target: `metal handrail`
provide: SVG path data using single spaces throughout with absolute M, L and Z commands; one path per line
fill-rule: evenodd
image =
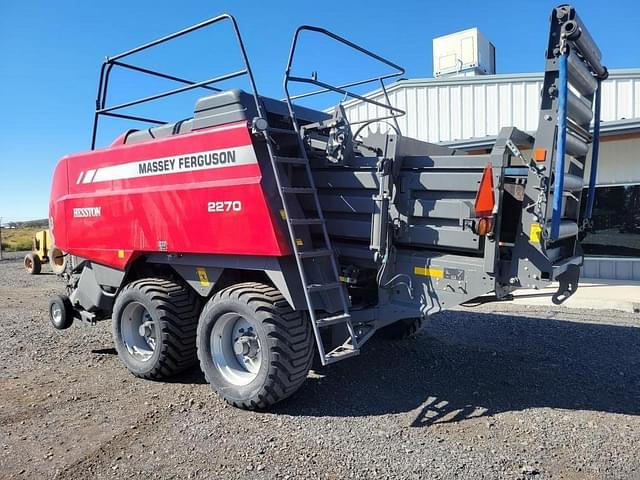
M 130 115 L 113 113 L 114 111 L 177 94 L 197 88 L 218 91 L 222 91 L 210 85 L 212 84 L 244 75 L 248 76 L 258 114 L 264 117 L 263 109 L 259 97 L 255 81 L 242 38 L 235 18 L 228 14 L 222 14 L 155 40 L 105 59 L 101 67 L 96 100 L 92 133 L 91 150 L 95 149 L 99 119 L 101 115 L 157 124 L 165 124 L 163 121 Z M 122 59 L 182 36 L 225 20 L 231 22 L 244 66 L 241 70 L 202 81 L 197 82 L 120 61 Z M 132 70 L 145 74 L 163 78 L 184 84 L 185 86 L 173 89 L 113 106 L 106 107 L 109 79 L 114 66 Z
M 112 112 L 112 111 L 129 107 L 161 98 L 192 90 L 192 89 L 204 87 L 208 85 L 247 74 L 246 68 L 241 70 L 217 77 L 211 78 L 200 82 L 190 83 L 187 85 L 139 99 L 127 102 L 106 108 L 102 108 L 98 110 L 98 113 Z
M 402 76 L 405 72 L 404 68 L 379 55 L 364 48 L 339 35 L 322 28 L 308 25 L 302 25 L 296 31 L 292 41 L 284 78 L 283 85 L 293 122 L 295 119 L 292 106 L 293 100 L 331 92 L 338 93 L 388 110 L 391 114 L 371 121 L 393 118 L 397 125 L 396 117 L 404 115 L 405 111 L 391 105 L 385 91 L 386 104 L 371 99 L 347 90 L 348 88 L 375 82 L 380 82 L 384 92 L 384 81 L 393 78 Z M 308 78 L 304 77 L 292 76 L 291 72 L 300 34 L 304 31 L 310 31 L 326 36 L 394 69 L 395 71 L 391 73 L 367 79 L 336 86 L 318 80 L 314 77 Z M 289 83 L 304 83 L 319 86 L 319 90 L 293 96 L 289 92 Z
M 186 84 L 192 85 L 197 82 L 191 81 L 175 76 L 152 70 L 142 67 L 129 64 L 115 60 L 112 60 L 111 63 L 118 66 L 128 69 L 167 79 Z M 217 88 L 208 86 L 204 86 L 202 87 L 214 91 L 219 92 L 222 90 Z

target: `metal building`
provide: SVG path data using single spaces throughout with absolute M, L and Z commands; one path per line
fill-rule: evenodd
M 586 255 L 583 276 L 592 278 L 640 281 L 640 69 L 612 70 L 603 87 L 600 165 L 597 177 L 597 192 L 593 228 L 582 242 Z M 407 112 L 397 120 L 403 134 L 426 141 L 446 144 L 472 151 L 483 151 L 490 149 L 501 127 L 514 126 L 526 131 L 535 132 L 537 125 L 543 74 L 502 74 L 486 75 L 457 72 L 449 77 L 401 80 L 387 87 L 391 104 Z M 357 121 L 384 115 L 383 109 L 358 101 L 352 101 L 344 104 L 350 121 Z M 385 103 L 383 91 L 377 90 L 365 96 Z

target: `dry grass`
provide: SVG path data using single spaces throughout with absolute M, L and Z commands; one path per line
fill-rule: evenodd
M 43 229 L 40 227 L 19 227 L 14 229 L 2 228 L 2 250 L 9 251 L 30 251 L 32 248 L 32 242 L 36 232 Z

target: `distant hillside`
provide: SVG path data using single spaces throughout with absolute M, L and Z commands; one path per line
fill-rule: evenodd
M 3 222 L 2 227 L 3 229 L 22 228 L 39 228 L 43 229 L 48 228 L 48 219 L 44 218 L 46 219 L 41 219 L 25 221 L 21 221 Z

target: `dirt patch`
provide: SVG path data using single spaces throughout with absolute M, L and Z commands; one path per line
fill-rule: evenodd
M 113 351 L 108 321 L 93 327 L 78 325 L 60 333 L 48 325 L 46 314 L 48 297 L 64 287 L 54 275 L 30 276 L 23 271 L 20 256 L 0 262 L 0 427 L 0 478 L 323 478 L 333 479 L 352 478 L 498 478 L 631 479 L 640 477 L 640 331 L 638 314 L 492 304 L 433 316 L 423 334 L 413 341 L 393 342 L 373 339 L 360 356 L 311 374 L 299 393 L 267 413 L 244 412 L 228 406 L 213 394 L 197 368 L 168 382 L 148 382 L 131 376 Z

